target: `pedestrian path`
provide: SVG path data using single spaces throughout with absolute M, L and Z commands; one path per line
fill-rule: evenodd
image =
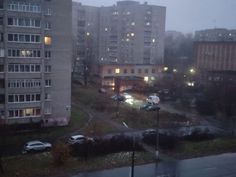
M 138 166 L 135 166 L 134 171 L 134 177 L 236 177 L 236 170 L 235 166 L 236 158 L 236 153 L 225 154 L 198 158 L 179 161 L 161 162 L 157 164 L 150 164 Z M 130 167 L 124 167 L 112 169 L 93 172 L 86 172 L 71 176 L 67 177 L 129 177 L 130 173 Z

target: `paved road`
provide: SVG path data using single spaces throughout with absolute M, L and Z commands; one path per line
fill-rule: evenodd
M 165 162 L 157 164 L 151 164 L 139 166 L 135 166 L 135 172 L 134 176 L 137 177 L 236 177 L 236 154 L 221 154 L 223 155 L 212 156 L 193 159 L 176 162 Z M 94 172 L 82 173 L 69 177 L 129 177 L 129 173 L 130 169 L 129 167 L 122 167 L 124 168 L 119 168 L 101 171 Z

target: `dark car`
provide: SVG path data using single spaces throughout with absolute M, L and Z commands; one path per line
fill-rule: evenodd
M 146 110 L 148 107 L 154 105 L 152 103 L 148 103 L 148 102 L 140 106 L 140 110 Z
M 160 107 L 158 105 L 154 104 L 149 106 L 144 110 L 149 111 L 159 111 L 160 109 Z
M 113 100 L 118 101 L 125 101 L 125 97 L 121 95 L 117 94 L 119 95 L 115 95 L 111 97 Z

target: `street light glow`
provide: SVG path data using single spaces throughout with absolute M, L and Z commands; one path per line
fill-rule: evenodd
M 115 74 L 120 74 L 120 68 L 116 68 L 115 70 Z
M 164 67 L 164 71 L 168 71 L 169 68 L 168 67 Z
M 176 73 L 177 71 L 177 69 L 173 69 L 173 72 Z
M 149 77 L 147 76 L 145 76 L 144 79 L 145 82 L 148 82 L 149 81 Z
M 192 68 L 189 70 L 191 74 L 195 74 L 196 72 L 194 68 Z

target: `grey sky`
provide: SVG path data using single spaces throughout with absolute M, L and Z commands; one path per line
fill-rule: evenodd
M 166 30 L 174 30 L 184 32 L 186 33 L 201 29 L 212 28 L 216 27 L 217 28 L 221 28 L 236 29 L 236 0 L 146 0 L 149 4 L 166 6 L 167 8 L 166 26 Z M 102 5 L 106 6 L 115 4 L 117 0 L 75 0 L 85 5 L 102 6 Z M 145 0 L 140 0 L 141 4 Z

